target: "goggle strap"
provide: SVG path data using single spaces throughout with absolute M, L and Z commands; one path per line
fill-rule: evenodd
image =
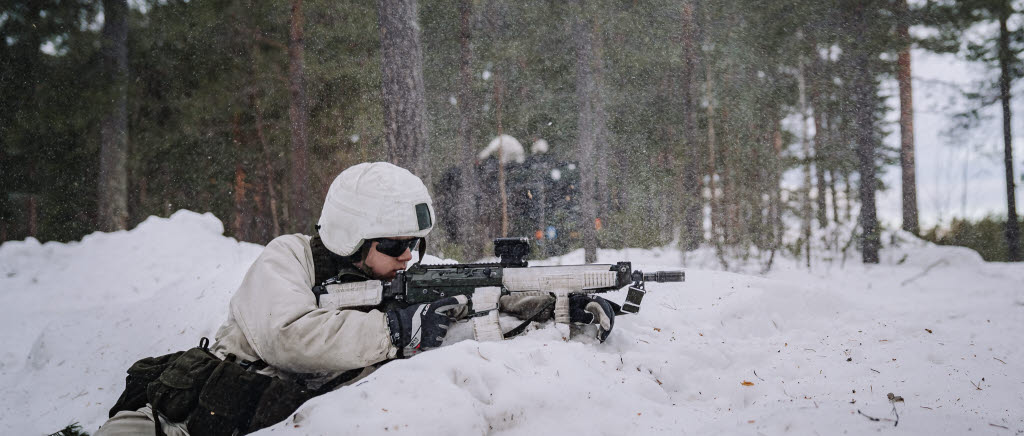
M 426 247 L 426 242 L 425 237 L 421 237 L 420 239 L 419 237 L 419 244 L 418 248 L 419 252 L 419 258 L 416 264 L 421 264 L 423 259 L 425 255 Z

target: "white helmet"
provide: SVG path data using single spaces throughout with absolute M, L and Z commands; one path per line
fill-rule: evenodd
M 407 170 L 386 162 L 360 163 L 348 168 L 339 174 L 330 186 L 318 224 L 319 234 L 326 248 L 337 255 L 348 256 L 356 252 L 367 239 L 406 236 L 425 237 L 431 230 L 435 218 L 429 191 L 419 178 Z

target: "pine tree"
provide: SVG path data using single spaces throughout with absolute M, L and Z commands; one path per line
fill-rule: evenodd
M 304 33 L 305 23 L 302 0 L 291 0 L 291 8 L 290 29 L 288 43 L 288 57 L 289 111 L 291 140 L 290 169 L 290 226 L 293 231 L 306 232 L 312 227 L 311 216 L 311 203 L 317 203 L 308 196 L 309 169 L 308 164 L 308 113 L 305 78 L 304 54 L 305 50 Z
M 572 37 L 576 50 L 576 91 L 578 107 L 577 138 L 581 179 L 579 224 L 582 228 L 585 263 L 594 263 L 597 259 L 597 238 L 595 226 L 597 215 L 596 181 L 596 150 L 602 121 L 599 114 L 603 105 L 600 75 L 597 70 L 601 68 L 601 61 L 594 49 L 594 23 L 589 15 L 585 4 L 578 3 L 581 9 L 572 26 Z
M 129 11 L 126 0 L 103 0 L 104 18 L 102 52 L 105 77 L 109 87 L 109 103 L 106 108 L 107 113 L 101 122 L 101 143 L 99 177 L 99 200 L 98 227 L 102 230 L 109 231 L 126 229 L 128 216 L 127 203 L 128 180 L 127 175 L 128 141 L 127 100 L 128 65 L 127 54 L 127 16 Z
M 1013 17 L 1019 16 L 1019 6 L 1010 0 L 966 0 L 960 1 L 928 2 L 921 12 L 925 17 L 925 22 L 939 30 L 940 34 L 923 42 L 925 46 L 936 51 L 963 51 L 969 61 L 983 62 L 999 70 L 997 82 L 986 84 L 982 92 L 969 94 L 978 106 L 967 113 L 976 116 L 979 109 L 1000 102 L 1002 116 L 1005 181 L 1007 201 L 1007 218 L 1005 232 L 1008 256 L 1011 261 L 1021 261 L 1020 246 L 1020 230 L 1016 208 L 1015 185 L 1012 139 L 1012 119 L 1011 106 L 1013 82 L 1024 76 L 1024 61 L 1020 58 L 1024 47 L 1024 26 L 1011 30 L 1008 24 Z M 980 29 L 998 27 L 998 32 L 984 36 L 983 40 L 975 42 L 964 37 L 965 33 L 980 23 Z
M 911 19 L 907 0 L 898 1 L 897 36 L 905 46 L 899 53 L 897 69 L 897 78 L 899 86 L 900 112 L 900 133 L 901 137 L 900 160 L 902 179 L 902 214 L 903 220 L 902 229 L 915 234 L 919 233 L 917 194 L 916 193 L 916 174 L 914 156 L 914 136 L 911 63 L 909 32 L 909 27 Z
M 385 143 L 390 161 L 417 174 L 429 187 L 430 175 L 427 169 L 427 157 L 430 151 L 426 135 L 426 107 L 423 74 L 423 59 L 418 20 L 417 0 L 378 0 L 378 9 L 382 51 L 383 99 L 385 126 Z

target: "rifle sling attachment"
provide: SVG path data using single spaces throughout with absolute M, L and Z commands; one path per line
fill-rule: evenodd
M 645 284 L 641 281 L 636 282 L 628 288 L 626 299 L 621 308 L 622 312 L 626 313 L 635 314 L 639 312 L 641 303 L 643 298 L 646 293 Z

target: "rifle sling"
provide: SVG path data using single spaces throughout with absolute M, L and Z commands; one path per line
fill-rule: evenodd
M 555 303 L 555 299 L 553 297 L 549 302 L 533 314 L 527 319 L 511 330 L 503 334 L 503 339 L 508 339 L 516 336 L 522 333 L 530 323 L 536 320 L 547 310 L 552 309 Z

